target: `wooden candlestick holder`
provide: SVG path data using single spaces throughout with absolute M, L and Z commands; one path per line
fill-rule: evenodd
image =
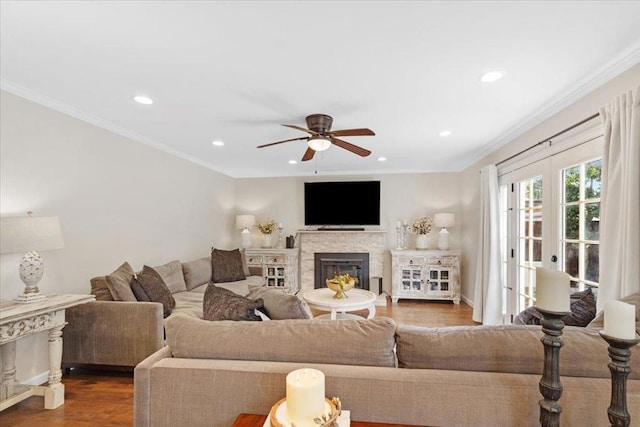
M 611 426 L 620 427 L 626 427 L 630 425 L 631 419 L 630 415 L 627 409 L 626 395 L 627 387 L 627 378 L 631 370 L 629 363 L 631 355 L 630 348 L 640 343 L 640 337 L 637 333 L 635 339 L 622 339 L 604 334 L 604 331 L 600 331 L 601 337 L 609 344 L 608 351 L 611 360 L 608 366 L 610 370 L 612 379 L 611 394 L 611 402 L 607 412 Z
M 558 402 L 562 394 L 563 389 L 560 381 L 559 362 L 560 349 L 564 344 L 561 337 L 564 325 L 562 318 L 571 312 L 557 312 L 549 311 L 536 307 L 536 308 L 543 316 L 541 320 L 542 330 L 544 336 L 540 339 L 544 346 L 544 362 L 542 378 L 539 383 L 539 388 L 544 400 L 539 400 L 540 412 L 540 423 L 542 427 L 558 427 L 560 414 L 562 409 Z

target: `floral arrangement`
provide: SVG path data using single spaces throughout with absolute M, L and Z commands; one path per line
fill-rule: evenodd
M 410 227 L 410 231 L 415 234 L 428 234 L 431 230 L 433 226 L 433 221 L 431 217 L 423 217 L 414 221 Z
M 277 222 L 273 220 L 267 220 L 263 222 L 258 222 L 257 225 L 258 228 L 262 234 L 271 234 L 278 226 Z

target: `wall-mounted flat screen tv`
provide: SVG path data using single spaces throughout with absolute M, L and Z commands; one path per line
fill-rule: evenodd
M 380 225 L 380 181 L 344 181 L 342 182 L 306 182 L 304 194 L 305 210 L 305 226 L 339 226 L 356 225 L 361 226 Z

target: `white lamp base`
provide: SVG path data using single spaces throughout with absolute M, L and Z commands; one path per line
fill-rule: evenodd
M 440 232 L 439 231 L 438 248 L 441 250 L 448 250 L 449 248 L 449 233 L 444 226 Z
M 25 288 L 24 293 L 16 297 L 13 301 L 20 303 L 30 303 L 44 299 L 46 296 L 40 293 L 37 285 L 43 275 L 44 270 L 44 266 L 41 258 L 37 252 L 33 251 L 27 253 L 22 257 L 19 269 L 19 275 L 21 279 L 25 284 Z
M 252 235 L 249 229 L 245 228 L 241 233 L 241 247 L 247 249 L 245 248 L 250 248 L 252 243 Z

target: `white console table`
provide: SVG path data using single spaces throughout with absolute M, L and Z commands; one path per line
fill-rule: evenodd
M 93 295 L 51 295 L 42 300 L 26 304 L 22 304 L 11 301 L 0 301 L 0 349 L 2 356 L 2 379 L 0 387 L 0 411 L 5 409 L 33 395 L 44 396 L 44 409 L 55 409 L 64 403 L 64 386 L 61 382 L 62 374 L 61 366 L 62 352 L 62 330 L 66 324 L 65 319 L 65 309 L 95 300 Z M 16 340 L 44 331 L 48 331 L 49 341 L 49 368 L 48 385 L 42 386 L 21 385 L 17 382 L 15 362 L 16 354 Z

